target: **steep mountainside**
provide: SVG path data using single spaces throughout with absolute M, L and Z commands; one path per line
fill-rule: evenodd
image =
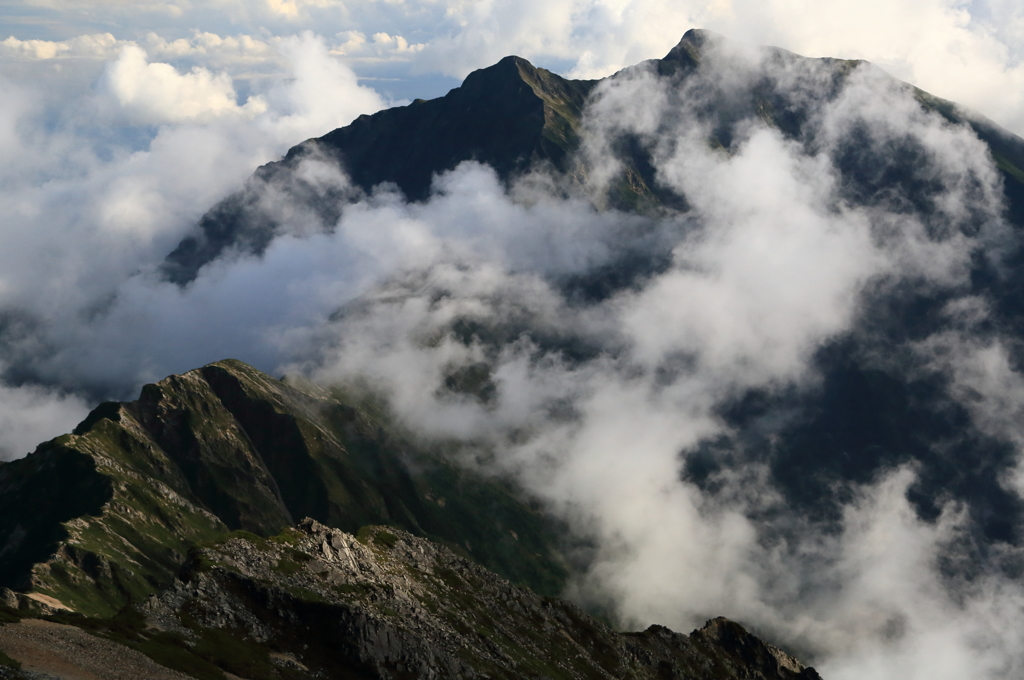
M 564 600 L 538 597 L 440 546 L 396 529 L 366 528 L 356 537 L 307 520 L 269 541 L 240 537 L 194 551 L 176 586 L 139 607 L 151 625 L 186 636 L 223 630 L 293 661 L 292 677 L 350 677 L 383 678 L 483 677 L 496 678 L 712 678 L 757 677 L 813 680 L 819 675 L 735 625 L 718 619 L 689 638 L 656 626 L 639 634 L 617 634 Z M 250 671 L 242 664 L 232 671 L 244 675 Z
M 309 385 L 278 381 L 236 361 L 224 361 L 144 387 L 138 402 L 102 404 L 70 434 L 43 444 L 32 454 L 0 469 L 0 587 L 52 597 L 73 610 L 94 615 L 112 615 L 130 600 L 155 592 L 169 583 L 191 545 L 238 529 L 271 536 L 305 515 L 350 532 L 370 523 L 388 523 L 450 545 L 513 580 L 550 595 L 559 591 L 566 573 L 558 560 L 552 523 L 524 502 L 505 484 L 453 466 L 435 450 L 414 444 L 368 405 L 359 405 Z
M 807 159 L 826 153 L 835 187 L 829 209 L 887 215 L 872 237 L 885 241 L 886 230 L 923 229 L 934 243 L 992 231 L 991 207 L 1003 211 L 1009 229 L 997 236 L 1000 243 L 971 253 L 966 285 L 913 279 L 892 288 L 879 281 L 864 290 L 852 328 L 821 344 L 811 362 L 821 382 L 805 391 L 751 390 L 720 403 L 720 415 L 735 435 L 699 445 L 687 454 L 686 478 L 711 493 L 717 473 L 744 460 L 766 465 L 788 501 L 824 523 L 839 520 L 848 482 L 867 483 L 886 470 L 912 463 L 921 467 L 911 497 L 922 519 L 934 519 L 949 499 L 966 502 L 982 541 L 1020 543 L 1024 524 L 1024 503 L 1003 481 L 1016 464 L 1013 444 L 976 425 L 947 378 L 919 357 L 920 343 L 955 331 L 950 302 L 983 301 L 988 317 L 981 332 L 998 335 L 1015 367 L 1024 363 L 1024 141 L 980 116 L 896 80 L 863 62 L 807 58 L 776 48 L 739 48 L 711 32 L 690 30 L 667 56 L 631 67 L 597 83 L 568 81 L 512 58 L 478 72 L 444 98 L 383 112 L 295 147 L 283 161 L 261 168 L 243 190 L 211 209 L 195 233 L 167 258 L 166 274 L 183 285 L 227 247 L 258 253 L 282 230 L 331 229 L 346 203 L 377 182 L 394 182 L 412 198 L 422 198 L 430 176 L 471 157 L 489 162 L 506 181 L 532 164 L 549 162 L 571 186 L 605 194 L 591 196 L 596 204 L 699 222 L 687 197 L 659 181 L 656 159 L 670 156 L 679 134 L 696 129 L 708 146 L 728 157 L 756 126 L 772 128 Z M 850 86 L 859 93 L 852 109 L 902 101 L 920 106 L 899 115 L 968 130 L 986 145 L 998 175 L 994 196 L 956 207 L 940 172 L 946 160 L 907 128 L 856 114 L 837 138 L 824 113 Z M 670 268 L 676 242 L 669 240 L 633 253 L 621 248 L 600 268 L 550 282 L 569 300 L 585 308 Z M 602 162 L 615 161 L 617 174 L 596 188 L 584 181 L 592 170 L 584 141 L 597 128 L 602 92 L 646 79 L 655 120 L 639 134 L 620 121 L 607 125 Z M 471 319 L 455 319 L 451 333 L 483 345 L 493 358 L 513 339 L 524 335 L 571 361 L 616 351 L 589 338 L 558 338 L 554 345 L 527 323 L 491 329 Z M 321 181 L 324 173 L 303 168 L 303 159 L 347 170 L 355 188 Z M 990 182 L 967 172 L 958 188 Z M 520 111 L 514 127 L 506 113 Z
M 555 528 L 506 485 L 445 464 L 439 452 L 417 447 L 372 409 L 307 384 L 279 381 L 230 359 L 145 387 L 138 402 L 101 404 L 73 433 L 43 444 L 27 458 L 0 466 L 0 626 L 14 626 L 0 633 L 0 679 L 93 677 L 99 667 L 116 660 L 116 678 L 144 671 L 164 677 L 265 680 L 328 678 L 650 678 L 815 680 L 818 674 L 733 623 L 719 618 L 687 637 L 656 625 L 641 633 L 617 633 L 567 602 L 543 595 L 560 589 L 564 576 L 555 548 Z M 313 514 L 349 533 L 306 517 L 294 528 L 293 517 Z M 482 564 L 541 593 L 515 585 Z

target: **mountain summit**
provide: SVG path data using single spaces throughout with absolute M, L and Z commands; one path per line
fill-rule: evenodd
M 306 384 L 276 380 L 240 362 L 228 359 L 145 387 L 138 402 L 101 404 L 72 433 L 43 444 L 31 455 L 0 467 L 0 587 L 40 595 L 83 614 L 111 616 L 127 603 L 169 585 L 191 545 L 239 530 L 269 537 L 307 516 L 354 533 L 366 524 L 389 523 L 452 545 L 509 578 L 549 595 L 560 591 L 566 573 L 555 551 L 556 527 L 515 495 L 508 485 L 457 468 L 432 446 L 421 445 L 369 405 Z
M 267 202 L 267 187 L 272 185 L 284 191 L 292 201 L 305 207 L 318 230 L 328 227 L 338 220 L 342 207 L 351 197 L 351 187 L 323 187 L 295 173 L 303 160 L 320 161 L 344 170 L 358 190 L 369 193 L 376 185 L 393 183 L 411 200 L 427 199 L 434 176 L 469 160 L 487 163 L 506 178 L 524 172 L 536 163 L 548 162 L 565 171 L 571 153 L 577 148 L 583 107 L 596 82 L 568 80 L 513 55 L 490 67 L 471 73 L 460 87 L 441 97 L 358 117 L 352 124 L 291 148 L 283 160 L 262 166 L 239 192 L 222 201 L 201 219 L 197 233 L 184 239 L 168 257 L 163 271 L 169 279 L 183 285 L 194 278 L 199 268 L 232 246 L 259 254 L 282 228 L 282 219 Z

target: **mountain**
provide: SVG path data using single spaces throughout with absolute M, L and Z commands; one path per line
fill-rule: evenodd
M 262 252 L 280 230 L 283 219 L 295 220 L 295 215 L 282 216 L 266 201 L 270 185 L 310 211 L 309 218 L 318 230 L 335 223 L 352 194 L 346 187 L 326 186 L 294 172 L 303 160 L 315 159 L 346 169 L 358 191 L 369 192 L 378 184 L 394 183 L 413 201 L 427 198 L 434 175 L 469 159 L 489 164 L 505 178 L 524 172 L 535 163 L 548 162 L 563 170 L 568 169 L 572 152 L 578 147 L 582 110 L 595 81 L 569 81 L 513 55 L 493 66 L 471 73 L 462 85 L 441 98 L 361 116 L 350 125 L 291 148 L 283 160 L 262 166 L 247 182 L 245 188 L 216 205 L 202 219 L 195 235 L 185 238 L 167 258 L 163 270 L 168 279 L 184 285 L 195 277 L 200 267 L 216 258 L 228 247 L 238 247 L 245 251 Z
M 512 55 L 489 67 L 472 72 L 461 85 L 442 97 L 361 116 L 349 125 L 291 148 L 283 159 L 260 167 L 241 189 L 214 206 L 167 257 L 162 270 L 168 280 L 184 285 L 193 280 L 201 267 L 231 249 L 260 254 L 288 223 L 316 231 L 333 229 L 345 205 L 382 184 L 395 185 L 411 201 L 427 200 L 433 177 L 471 159 L 491 166 L 506 183 L 535 168 L 551 168 L 581 184 L 590 172 L 586 158 L 579 153 L 584 133 L 584 113 L 597 86 L 630 78 L 642 71 L 652 72 L 674 90 L 703 77 L 702 62 L 709 50 L 728 41 L 710 31 L 691 29 L 663 59 L 644 62 L 598 81 L 566 79 Z M 776 48 L 764 48 L 763 73 L 753 73 L 752 86 L 740 92 L 715 91 L 702 103 L 699 118 L 710 124 L 709 143 L 728 150 L 740 123 L 749 119 L 763 120 L 792 139 L 808 142 L 806 124 L 814 109 L 836 98 L 852 72 L 865 62 L 831 59 L 810 59 Z M 952 103 L 890 78 L 893 83 L 912 92 L 924 109 L 939 113 L 951 123 L 967 125 L 989 146 L 1003 180 L 1012 222 L 1024 226 L 1024 141 L 979 115 L 968 112 Z M 686 211 L 687 199 L 664 187 L 656 178 L 649 148 L 633 134 L 617 138 L 614 151 L 624 163 L 621 172 L 600 200 L 626 210 L 650 211 L 665 206 Z M 897 167 L 882 177 L 876 175 L 880 159 L 857 155 L 852 148 L 842 167 L 860 193 L 878 192 L 883 184 L 908 180 L 908 169 Z M 808 90 L 795 90 L 769 72 L 774 69 L 791 72 L 811 68 L 825 71 L 829 76 L 816 78 Z M 319 175 L 299 172 L 301 162 L 312 159 L 345 172 L 353 186 L 324 182 Z
M 508 484 L 453 465 L 441 452 L 416 443 L 369 404 L 295 380 L 278 381 L 238 361 L 226 360 L 145 387 L 138 402 L 101 404 L 72 433 L 43 444 L 31 455 L 0 468 L 0 679 L 36 678 L 19 670 L 23 663 L 70 678 L 116 656 L 125 678 L 141 673 L 164 677 L 276 679 L 323 678 L 711 678 L 818 679 L 817 673 L 731 622 L 719 618 L 687 637 L 656 625 L 641 633 L 617 633 L 567 602 L 545 595 L 562 589 L 566 573 L 559 556 L 559 529 Z M 43 616 L 46 628 L 22 618 Z M 74 639 L 74 656 L 66 653 L 68 639 Z
M 412 201 L 427 200 L 431 177 L 469 159 L 487 163 L 509 185 L 534 168 L 551 172 L 556 191 L 581 192 L 595 205 L 683 224 L 693 218 L 689 198 L 661 180 L 654 160 L 670 154 L 680 124 L 701 131 L 708 146 L 729 156 L 753 126 L 770 127 L 809 159 L 828 150 L 836 190 L 831 209 L 889 215 L 874 237 L 922 223 L 931 242 L 940 243 L 961 236 L 973 239 L 993 221 L 987 212 L 997 205 L 1007 228 L 998 246 L 973 246 L 964 283 L 906 280 L 894 289 L 878 281 L 862 293 L 853 327 L 817 346 L 810 364 L 821 380 L 806 392 L 760 387 L 729 398 L 717 408 L 731 435 L 698 446 L 686 456 L 686 479 L 712 493 L 717 475 L 738 463 L 765 465 L 788 504 L 820 523 L 836 522 L 855 494 L 849 483 L 863 484 L 898 466 L 915 465 L 919 476 L 910 495 L 920 516 L 931 522 L 949 500 L 966 503 L 979 541 L 1016 546 L 1024 534 L 1024 501 L 1003 482 L 1017 465 L 1013 443 L 977 424 L 949 378 L 920 357 L 921 344 L 959 331 L 949 306 L 983 299 L 988 318 L 977 332 L 1007 348 L 1012 366 L 1024 364 L 1024 141 L 979 115 L 899 81 L 864 62 L 806 58 L 778 48 L 745 48 L 707 31 L 692 30 L 662 59 L 646 61 L 600 81 L 569 81 L 514 56 L 472 74 L 445 97 L 384 111 L 292 148 L 283 160 L 261 167 L 242 190 L 213 207 L 165 261 L 163 271 L 170 280 L 186 286 L 204 265 L 229 252 L 261 253 L 276 236 L 287 231 L 331 230 L 346 206 L 382 183 L 395 186 Z M 821 113 L 838 102 L 855 77 L 868 81 L 869 96 L 855 106 L 888 106 L 894 92 L 917 105 L 899 116 L 929 116 L 982 141 L 995 168 L 1000 196 L 985 196 L 953 208 L 935 168 L 946 161 L 898 124 L 855 122 L 836 139 Z M 613 250 L 609 262 L 585 273 L 557 278 L 550 283 L 581 310 L 635 287 L 670 268 L 677 239 Z M 590 182 L 597 169 L 586 144 L 604 90 L 646 78 L 661 88 L 663 117 L 642 134 L 611 125 L 600 161 L 617 168 L 608 182 Z M 486 376 L 504 348 L 523 335 L 574 363 L 617 351 L 590 336 L 549 337 L 526 322 L 490 324 L 459 317 L 450 329 L 469 346 L 476 342 L 492 358 L 477 368 Z M 307 160 L 347 173 L 351 183 L 322 182 L 323 173 L 301 170 Z M 758 58 L 731 62 L 730 51 L 753 49 Z M 961 188 L 982 182 L 969 172 L 956 181 Z M 980 548 L 975 554 L 985 562 L 990 551 Z
M 781 650 L 760 640 L 737 624 L 719 617 L 687 637 L 657 625 L 636 633 L 617 633 L 566 601 L 541 596 L 513 584 L 443 546 L 392 527 L 365 527 L 355 536 L 307 519 L 268 540 L 247 532 L 236 532 L 192 549 L 178 579 L 166 590 L 128 607 L 112 620 L 85 619 L 60 613 L 46 617 L 52 625 L 81 627 L 97 636 L 95 642 L 78 636 L 79 655 L 92 656 L 101 645 L 119 645 L 124 656 L 139 650 L 161 664 L 161 675 L 174 670 L 202 680 L 241 677 L 254 680 L 331 678 L 372 679 L 425 678 L 610 678 L 720 680 L 754 678 L 765 680 L 820 680 L 820 676 Z M 12 640 L 7 631 L 27 632 L 17 612 L 0 610 L 0 649 Z M 5 669 L 0 655 L 0 678 L 26 678 L 10 665 Z M 52 653 L 36 634 L 34 643 Z M 74 659 L 65 659 L 65 667 L 76 667 Z
M 381 190 L 417 203 L 431 200 L 431 179 L 467 160 L 488 164 L 508 188 L 535 172 L 547 175 L 553 195 L 578 199 L 638 230 L 668 223 L 674 238 L 614 251 L 604 263 L 581 274 L 542 275 L 565 304 L 552 309 L 576 319 L 669 270 L 684 236 L 700 229 L 694 198 L 666 180 L 659 164 L 686 131 L 723 159 L 739 154 L 749 129 L 768 129 L 806 159 L 829 154 L 827 171 L 836 188 L 824 209 L 881 221 L 871 237 L 881 242 L 902 229 L 921 228 L 921 243 L 966 243 L 964 275 L 930 280 L 924 275 L 871 280 L 860 289 L 850 325 L 813 342 L 807 362 L 813 381 L 776 381 L 715 395 L 716 434 L 677 454 L 680 480 L 713 506 L 739 507 L 762 545 L 802 551 L 799 533 L 835 538 L 866 487 L 897 468 L 916 473 L 906 496 L 922 523 L 937 523 L 946 508 L 959 507 L 963 543 L 936 557 L 942 577 L 955 584 L 1000 571 L 1017 579 L 1024 533 L 1024 500 L 1008 483 L 1018 472 L 1015 441 L 970 412 L 982 396 L 963 389 L 940 364 L 943 343 L 969 327 L 971 342 L 1000 341 L 1014 372 L 1024 361 L 1024 141 L 970 111 L 899 82 L 862 62 L 806 58 L 775 48 L 756 48 L 757 59 L 720 65 L 735 46 L 707 31 L 690 31 L 666 57 L 633 66 L 601 81 L 569 81 L 514 56 L 473 74 L 445 97 L 383 111 L 292 148 L 283 160 L 260 167 L 241 190 L 213 207 L 162 265 L 166 279 L 187 288 L 209 262 L 238 253 L 261 254 L 280 234 L 330 231 L 351 204 Z M 585 571 L 587 550 L 567 551 L 568 531 L 513 481 L 483 474 L 477 466 L 489 453 L 466 442 L 429 440 L 407 430 L 374 392 L 326 390 L 294 378 L 278 380 L 229 359 L 144 387 L 138 401 L 102 403 L 70 434 L 43 444 L 27 458 L 0 465 L 0 623 L 31 637 L 26 615 L 45 615 L 45 624 L 88 631 L 194 678 L 501 677 L 815 678 L 818 674 L 729 621 L 717 619 L 687 637 L 656 626 L 641 633 L 620 633 L 554 596 L 563 593 L 573 565 Z M 537 322 L 526 305 L 496 305 L 497 313 L 476 315 L 465 304 L 421 343 L 451 340 L 476 363 L 445 367 L 439 389 L 477 400 L 486 410 L 497 398 L 495 374 L 512 349 L 530 345 L 540 357 L 581 373 L 625 356 L 612 332 Z M 885 108 L 894 91 L 934 128 L 984 143 L 1001 194 L 951 206 L 933 149 L 899 126 L 856 122 L 833 139 L 821 111 L 841 105 L 848 88 L 863 82 L 868 103 Z M 607 125 L 601 159 L 591 153 L 605 92 L 651 82 L 663 116 L 644 129 Z M 680 351 L 653 369 L 652 390 L 675 384 L 699 360 Z M 388 282 L 386 301 L 401 300 L 408 287 L 435 303 L 453 292 L 416 279 Z M 544 402 L 545 416 L 564 425 L 583 418 L 570 398 Z M 334 317 L 359 320 L 379 299 L 350 300 Z M 771 496 L 769 505 L 736 504 L 736 489 Z M 750 486 L 729 487 L 736 470 L 758 471 Z M 968 188 L 988 182 L 966 171 L 955 177 Z M 997 222 L 998 248 L 978 237 Z M 735 192 L 756 191 L 762 178 L 751 175 Z M 16 674 L 0 655 L 0 678 Z
M 232 672 L 250 677 L 257 658 L 272 667 L 268 649 L 293 670 L 292 677 L 406 677 L 575 678 L 752 677 L 817 680 L 817 673 L 722 618 L 687 637 L 655 625 L 642 633 L 618 634 L 564 600 L 539 597 L 439 545 L 397 529 L 366 527 L 356 537 L 305 519 L 299 526 L 265 542 L 250 536 L 234 538 L 194 551 L 175 586 L 137 608 L 151 625 L 183 635 L 209 635 L 211 630 L 231 630 L 247 640 L 259 640 L 265 650 L 237 660 Z
M 70 434 L 42 444 L 34 453 L 0 467 L 0 587 L 42 596 L 83 614 L 111 616 L 127 604 L 169 585 L 191 545 L 241 529 L 262 536 L 274 535 L 305 516 L 354 533 L 367 524 L 388 523 L 449 545 L 512 580 L 548 595 L 560 592 L 567 572 L 558 552 L 558 526 L 521 498 L 510 484 L 454 465 L 437 445 L 420 444 L 390 423 L 381 409 L 301 382 L 276 380 L 238 361 L 222 361 L 145 387 L 138 402 L 101 404 Z

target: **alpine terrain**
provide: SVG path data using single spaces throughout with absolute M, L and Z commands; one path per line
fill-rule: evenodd
M 296 145 L 210 209 L 159 265 L 158 283 L 182 297 L 303 243 L 349 243 L 339 268 L 356 283 L 314 324 L 294 329 L 279 321 L 272 342 L 302 342 L 275 378 L 237 359 L 221 360 L 144 386 L 136 401 L 103 401 L 73 430 L 0 467 L 0 678 L 598 678 L 812 680 L 857 656 L 866 638 L 891 651 L 934 624 L 990 610 L 965 604 L 990 594 L 1002 604 L 1024 571 L 1024 495 L 1019 452 L 1024 338 L 1024 141 L 972 112 L 894 79 L 870 64 L 739 45 L 707 31 L 690 30 L 669 53 L 599 80 L 570 80 L 513 56 L 471 74 L 446 96 L 383 110 Z M 918 614 L 895 583 L 917 585 L 948 605 Z M 978 623 L 965 638 L 988 651 L 1013 645 Z

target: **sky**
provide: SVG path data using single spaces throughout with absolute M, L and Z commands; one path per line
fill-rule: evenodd
M 170 63 L 183 71 L 198 66 L 216 74 L 227 73 L 240 94 L 288 74 L 287 62 L 279 48 L 282 40 L 309 31 L 321 36 L 329 51 L 390 100 L 439 97 L 472 70 L 514 53 L 564 75 L 583 78 L 602 77 L 641 60 L 663 56 L 689 27 L 707 28 L 748 43 L 777 45 L 804 55 L 865 59 L 926 90 L 974 108 L 1019 133 L 1024 127 L 1024 10 L 1012 0 L 973 2 L 930 0 L 869 0 L 865 2 L 757 1 L 678 2 L 653 0 L 463 1 L 425 0 L 420 2 L 303 0 L 184 2 L 7 1 L 0 16 L 0 31 L 7 39 L 0 54 L 6 70 L 29 69 L 28 63 L 41 61 L 54 70 L 71 62 L 96 68 L 131 44 L 139 45 L 154 62 Z
M 927 114 L 878 69 L 859 69 L 837 99 L 812 110 L 813 149 L 746 121 L 727 157 L 706 147 L 701 88 L 674 89 L 643 71 L 604 85 L 588 110 L 582 159 L 592 168 L 590 194 L 547 192 L 559 178 L 536 176 L 506 188 L 489 168 L 469 162 L 437 178 L 429 200 L 413 204 L 389 187 L 361 195 L 340 169 L 311 158 L 299 168 L 314 185 L 355 196 L 336 225 L 320 231 L 269 185 L 267 204 L 296 216 L 260 258 L 237 252 L 213 262 L 186 288 L 162 281 L 157 267 L 207 209 L 293 145 L 390 105 L 442 95 L 471 71 L 514 53 L 570 78 L 598 78 L 667 53 L 690 27 L 708 28 L 737 41 L 708 60 L 710 90 L 728 93 L 766 75 L 797 96 L 821 82 L 816 66 L 781 73 L 741 43 L 776 45 L 800 54 L 870 60 L 884 71 L 1024 134 L 1024 7 L 1015 2 L 678 2 L 436 1 L 94 2 L 5 2 L 0 10 L 0 453 L 0 460 L 23 457 L 39 442 L 71 430 L 100 399 L 134 399 L 141 384 L 231 356 L 275 374 L 296 370 L 325 383 L 370 383 L 386 394 L 397 416 L 423 435 L 480 443 L 496 453 L 491 472 L 514 476 L 595 547 L 568 594 L 610 612 L 627 628 L 660 623 L 683 630 L 725 613 L 812 657 L 826 679 L 1012 677 L 1024 670 L 1024 587 L 997 567 L 967 576 L 976 530 L 968 501 L 944 496 L 924 518 L 907 498 L 932 463 L 922 456 L 842 487 L 836 517 L 820 525 L 789 501 L 764 460 L 743 458 L 745 437 L 770 439 L 794 418 L 792 405 L 769 411 L 744 432 L 722 415 L 722 405 L 749 393 L 814 395 L 822 380 L 814 354 L 837 336 L 856 339 L 864 362 L 903 379 L 939 375 L 974 433 L 1005 445 L 997 483 L 1009 495 L 1024 497 L 1024 432 L 1019 427 L 1024 381 L 1012 357 L 1015 338 L 991 332 L 992 301 L 969 290 L 972 255 L 998 258 L 1012 238 L 1003 217 L 1000 179 L 975 135 Z M 614 139 L 626 132 L 647 143 L 661 182 L 690 200 L 690 214 L 647 218 L 602 209 L 593 202 L 618 170 Z M 872 159 L 903 143 L 922 150 L 930 202 L 909 209 L 895 197 L 852 199 L 838 160 L 864 126 L 873 133 L 858 142 Z M 938 331 L 890 346 L 866 332 L 875 305 L 909 290 L 935 291 L 948 298 Z M 666 267 L 608 298 L 579 305 L 564 283 L 638 255 L 663 257 Z M 452 369 L 487 364 L 497 397 L 488 404 L 443 391 Z M 682 477 L 686 460 L 725 441 L 735 457 L 704 487 Z M 487 340 L 459 341 L 451 325 L 464 318 L 491 330 Z M 1013 541 L 985 546 L 992 564 L 1020 560 Z M 563 348 L 589 348 L 574 359 Z

